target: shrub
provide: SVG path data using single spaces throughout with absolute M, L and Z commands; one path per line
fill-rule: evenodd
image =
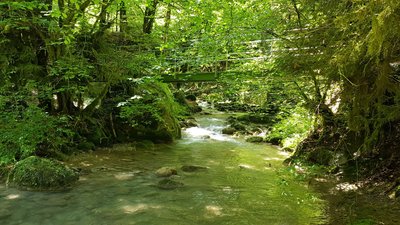
M 32 105 L 28 106 L 18 105 L 14 105 L 9 108 L 1 107 L 0 116 L 0 165 L 8 164 L 25 158 L 39 152 L 42 154 L 51 154 L 51 152 L 61 152 L 62 148 L 68 144 L 73 134 L 66 126 L 68 119 L 67 117 L 57 117 L 51 116 L 36 106 Z
M 290 115 L 274 125 L 272 128 L 271 132 L 267 135 L 266 139 L 267 141 L 276 140 L 280 140 L 280 144 L 284 146 L 284 147 L 295 148 L 296 145 L 307 136 L 308 132 L 311 130 L 313 123 L 313 118 L 309 112 L 301 106 L 297 106 L 290 111 Z
M 138 133 L 144 133 L 143 139 L 152 136 L 156 139 L 163 139 L 166 141 L 171 141 L 175 138 L 180 138 L 180 128 L 178 123 L 177 116 L 181 108 L 174 98 L 168 87 L 166 85 L 153 80 L 145 80 L 139 84 L 136 89 L 136 94 L 129 99 L 118 104 L 120 110 L 119 117 L 128 124 Z

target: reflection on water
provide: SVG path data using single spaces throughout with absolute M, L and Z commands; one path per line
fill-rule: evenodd
M 323 223 L 321 202 L 314 193 L 303 185 L 296 183 L 283 183 L 276 170 L 281 168 L 281 161 L 284 157 L 274 148 L 267 145 L 255 145 L 220 134 L 223 127 L 224 119 L 203 117 L 198 120 L 202 127 L 184 130 L 184 138 L 173 145 L 157 145 L 151 149 L 135 149 L 126 144 L 127 151 L 123 151 L 124 147 L 99 150 L 94 153 L 81 155 L 71 161 L 70 164 L 82 168 L 86 175 L 82 176 L 76 188 L 68 192 L 56 193 L 24 192 L 0 186 L 0 224 L 75 224 L 116 224 L 165 225 L 211 224 L 220 225 L 228 224 L 233 225 L 292 224 L 319 224 Z M 161 190 L 156 186 L 160 179 L 153 173 L 159 168 L 165 166 L 177 168 L 179 174 L 172 179 L 184 183 L 183 187 L 173 190 Z M 179 168 L 184 165 L 198 165 L 208 169 L 195 172 L 184 172 Z

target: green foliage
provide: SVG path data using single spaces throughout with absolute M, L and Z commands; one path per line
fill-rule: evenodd
M 152 99 L 146 99 L 142 100 L 138 99 L 133 99 L 126 104 L 121 107 L 120 117 L 127 120 L 131 125 L 131 126 L 136 128 L 139 127 L 148 127 L 156 129 L 160 123 L 164 122 L 161 113 L 161 108 L 157 107 L 159 103 L 158 103 Z M 151 98 L 150 96 L 145 98 Z
M 49 115 L 39 108 L 33 105 L 27 107 L 21 106 L 15 106 L 11 108 L 4 108 L 8 103 L 3 103 L 3 107 L 1 107 L 0 118 L 0 164 L 7 164 L 27 157 L 34 154 L 39 151 L 43 151 L 46 154 L 51 154 L 51 152 L 56 151 L 61 152 L 62 148 L 70 143 L 73 134 L 66 126 L 69 120 L 65 117 L 54 117 Z
M 268 133 L 266 139 L 269 140 L 281 140 L 281 144 L 285 147 L 294 148 L 296 147 L 298 143 L 306 137 L 313 126 L 313 117 L 308 110 L 303 107 L 299 105 L 290 111 L 288 116 L 284 118 L 274 125 L 270 133 Z
M 357 220 L 353 222 L 352 222 L 348 225 L 374 225 L 378 223 L 372 219 L 360 219 L 358 220 Z
M 118 104 L 120 110 L 119 117 L 130 124 L 131 127 L 135 128 L 144 129 L 144 130 L 149 129 L 156 131 L 162 131 L 164 130 L 172 134 L 174 138 L 180 137 L 180 128 L 177 119 L 177 115 L 180 113 L 181 107 L 175 100 L 171 92 L 166 84 L 162 84 L 152 79 L 144 78 L 136 80 L 137 85 L 136 90 L 136 95 L 133 96 L 125 101 Z

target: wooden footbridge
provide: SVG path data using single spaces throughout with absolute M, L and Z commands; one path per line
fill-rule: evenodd
M 171 74 L 165 74 L 161 76 L 162 81 L 166 83 L 177 83 L 200 82 L 217 82 L 222 79 L 227 78 L 231 78 L 247 76 L 258 77 L 266 73 L 265 71 L 261 72 L 261 71 L 257 72 L 251 71 L 220 71 L 216 72 L 193 72 L 189 73 Z
M 164 63 L 167 63 L 169 70 L 168 72 L 160 71 L 162 81 L 168 83 L 204 82 L 217 82 L 224 79 L 234 79 L 240 77 L 262 77 L 269 73 L 269 71 L 249 71 L 253 62 L 268 62 L 276 53 L 283 52 L 294 54 L 295 56 L 302 57 L 304 54 L 309 55 L 314 55 L 318 48 L 283 48 L 279 46 L 280 39 L 274 38 L 241 42 L 238 44 L 241 46 L 239 51 L 220 54 L 214 54 L 199 56 L 192 56 L 192 58 L 186 58 L 183 53 L 180 58 L 168 58 L 168 52 L 164 58 Z M 177 53 L 176 49 L 170 52 Z M 214 59 L 209 55 L 215 55 Z

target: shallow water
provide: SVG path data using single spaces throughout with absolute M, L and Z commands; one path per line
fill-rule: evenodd
M 282 161 L 285 157 L 274 147 L 264 144 L 253 144 L 221 134 L 225 116 L 214 115 L 197 118 L 202 127 L 184 130 L 184 138 L 171 145 L 150 145 L 146 148 L 138 148 L 133 145 L 121 145 L 108 149 L 99 150 L 93 153 L 80 155 L 69 162 L 73 166 L 79 167 L 88 172 L 80 178 L 77 186 L 69 192 L 56 193 L 25 192 L 10 188 L 0 187 L 0 224 L 52 224 L 112 224 L 175 225 L 203 224 L 212 225 L 249 225 L 276 224 L 283 225 L 324 224 L 324 204 L 312 190 L 302 183 L 286 181 L 282 174 Z M 156 185 L 160 179 L 153 173 L 159 168 L 166 166 L 178 168 L 178 175 L 171 179 L 184 183 L 184 187 L 173 190 L 160 190 Z M 190 173 L 179 170 L 182 165 L 197 165 L 207 167 L 207 170 Z

